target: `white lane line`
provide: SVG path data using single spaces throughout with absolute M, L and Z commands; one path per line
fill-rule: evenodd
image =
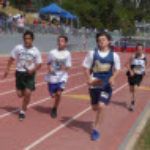
M 15 88 L 14 90 L 11 90 L 0 93 L 0 97 L 1 96 L 9 94 L 16 92 Z M 69 77 L 69 78 L 81 75 L 84 73 L 80 72 L 82 73 L 71 74 Z M 42 85 L 47 83 L 45 82 L 47 81 L 43 82 L 40 82 L 36 84 L 37 87 Z
M 40 104 L 47 101 L 51 99 L 50 97 L 46 97 L 46 98 L 38 100 L 38 101 L 33 103 L 28 106 L 28 108 L 32 107 L 38 104 Z M 84 84 L 82 84 L 78 86 L 76 86 L 65 91 L 64 92 L 65 95 L 67 93 L 73 91 L 79 88 L 86 86 L 85 82 Z M 19 109 L 16 109 L 10 112 L 6 113 L 5 113 L 1 115 L 0 114 L 0 119 L 4 118 L 10 115 L 19 111 Z
M 88 107 L 79 113 L 74 116 L 63 124 L 62 124 L 58 126 L 52 130 L 50 131 L 46 134 L 37 140 L 26 147 L 25 146 L 24 150 L 31 150 L 31 149 L 39 144 L 45 140 L 50 137 L 57 132 L 65 127 L 73 121 L 86 113 L 90 110 L 91 110 L 91 106 Z M 118 88 L 112 93 L 115 94 L 122 90 L 122 89 L 128 85 L 126 82 L 125 84 L 124 84 Z

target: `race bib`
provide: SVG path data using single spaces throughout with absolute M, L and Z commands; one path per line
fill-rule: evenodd
M 144 68 L 141 66 L 135 66 L 133 70 L 136 74 L 142 74 L 144 72 Z
M 109 94 L 106 92 L 101 92 L 101 97 L 107 99 L 109 98 Z
M 61 88 L 64 89 L 65 89 L 66 83 L 65 82 L 61 84 Z

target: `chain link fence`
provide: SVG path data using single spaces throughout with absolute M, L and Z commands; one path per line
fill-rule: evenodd
M 12 25 L 6 24 L 1 28 L 0 39 L 0 45 L 1 45 L 0 49 L 0 53 L 3 54 L 9 54 L 12 49 L 14 46 L 23 42 L 22 39 L 22 35 L 25 30 L 30 30 L 34 32 L 35 34 L 35 40 L 34 44 L 39 48 L 41 52 L 47 52 L 52 49 L 57 47 L 57 37 L 60 35 L 64 35 L 68 36 L 69 39 L 68 48 L 71 51 L 75 51 L 88 50 L 93 49 L 96 45 L 95 40 L 95 36 L 96 32 L 95 31 L 91 29 L 87 29 L 83 28 L 79 29 L 69 27 L 61 26 L 60 27 L 54 26 L 43 25 L 25 24 L 24 28 L 19 28 L 15 26 L 15 27 Z

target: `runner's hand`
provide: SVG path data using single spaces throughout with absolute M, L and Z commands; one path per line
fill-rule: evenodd
M 113 86 L 114 86 L 115 82 L 114 77 L 111 77 L 109 81 L 110 85 Z
M 134 74 L 134 73 L 131 69 L 130 74 L 133 78 Z
M 90 85 L 94 82 L 93 81 L 90 77 L 87 82 L 88 85 Z
M 3 77 L 1 78 L 4 79 L 8 76 L 9 71 L 7 69 L 4 73 Z
M 28 70 L 27 73 L 30 75 L 32 75 L 35 71 L 33 68 L 32 70 Z
M 50 74 L 51 73 L 55 72 L 54 71 L 54 70 L 51 66 L 49 69 Z

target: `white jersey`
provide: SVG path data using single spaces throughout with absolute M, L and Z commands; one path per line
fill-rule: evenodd
M 35 68 L 35 64 L 40 64 L 42 63 L 42 59 L 39 51 L 36 47 L 33 46 L 32 48 L 28 49 L 23 45 L 18 45 L 12 50 L 11 55 L 11 57 L 16 60 L 16 70 L 22 72 L 26 72 L 26 69 L 29 69 L 30 70 Z
M 140 57 L 139 57 L 135 54 L 133 57 L 133 59 L 130 65 L 131 65 L 131 68 L 135 74 L 137 74 L 141 75 L 145 73 L 146 58 L 145 54 L 144 54 Z
M 47 63 L 50 64 L 50 65 L 54 71 L 53 73 L 49 73 L 48 71 L 48 74 L 46 76 L 46 81 L 50 83 L 55 83 L 53 84 L 57 83 L 62 82 L 67 82 L 68 78 L 68 72 L 65 70 L 60 70 L 59 66 L 60 68 L 60 64 L 61 65 L 65 66 L 69 68 L 71 67 L 71 55 L 69 51 L 67 50 L 60 51 L 57 49 L 53 49 L 55 50 L 50 51 L 48 56 Z

